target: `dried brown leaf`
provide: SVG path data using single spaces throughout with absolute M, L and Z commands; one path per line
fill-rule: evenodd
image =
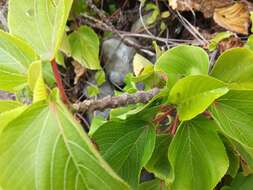
M 75 74 L 74 84 L 77 84 L 78 80 L 79 82 L 80 77 L 81 77 L 85 74 L 86 70 L 80 63 L 76 61 L 72 61 L 72 65 L 74 66 L 74 70 Z
M 243 3 L 235 3 L 235 4 L 221 8 L 216 8 L 214 12 L 214 16 L 213 17 L 216 23 L 222 27 L 228 30 L 239 33 L 247 35 L 248 34 L 248 30 L 250 23 L 250 17 L 247 5 Z
M 208 18 L 212 17 L 215 9 L 218 8 L 230 5 L 233 3 L 233 0 L 169 0 L 169 3 L 172 8 L 179 11 L 199 11 L 203 13 L 206 18 Z
M 243 47 L 244 45 L 244 44 L 241 39 L 235 36 L 231 36 L 231 37 L 225 39 L 221 41 L 218 45 L 219 52 L 222 53 L 229 49 L 239 47 Z

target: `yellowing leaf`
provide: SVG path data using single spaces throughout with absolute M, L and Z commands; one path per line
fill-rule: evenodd
M 72 4 L 72 0 L 10 0 L 9 2 L 8 23 L 11 34 L 15 34 L 21 37 L 31 44 L 36 51 L 41 56 L 42 60 L 49 60 L 53 58 L 57 52 L 61 44 L 64 31 L 69 12 Z
M 235 3 L 234 5 L 221 8 L 216 8 L 214 12 L 214 16 L 213 17 L 216 23 L 220 25 L 222 27 L 227 29 L 228 30 L 236 32 L 247 35 L 250 23 L 250 19 L 249 12 L 246 5 L 242 3 Z
M 139 76 L 141 74 L 145 67 L 149 66 L 153 66 L 153 64 L 147 59 L 141 55 L 137 53 L 134 57 L 133 62 L 133 68 L 135 76 Z
M 42 66 L 41 61 L 37 61 L 32 64 L 31 65 L 29 69 L 28 78 L 28 83 L 30 87 L 33 92 L 33 102 L 37 102 L 43 100 L 45 100 L 47 97 L 47 93 L 46 86 L 43 79 L 42 68 Z

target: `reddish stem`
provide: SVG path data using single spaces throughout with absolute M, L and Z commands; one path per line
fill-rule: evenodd
M 169 108 L 169 110 L 165 112 L 162 113 L 162 115 L 156 117 L 153 121 L 155 124 L 159 124 L 167 118 L 167 116 L 172 114 L 174 110 L 173 108 Z
M 63 103 L 68 104 L 68 99 L 65 93 L 64 87 L 62 81 L 58 68 L 58 66 L 54 58 L 52 61 L 51 59 L 51 64 L 54 75 L 54 77 L 56 81 L 57 86 L 59 90 L 61 98 L 63 102 Z
M 174 134 L 176 133 L 178 122 L 179 121 L 178 114 L 177 114 L 172 124 L 171 129 L 171 134 L 175 135 Z

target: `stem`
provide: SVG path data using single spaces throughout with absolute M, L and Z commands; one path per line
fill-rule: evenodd
M 81 112 L 91 112 L 97 110 L 104 110 L 108 108 L 116 108 L 126 106 L 132 104 L 142 103 L 146 103 L 149 101 L 160 92 L 160 89 L 158 88 L 154 88 L 151 90 L 146 92 L 144 91 L 139 91 L 134 94 L 128 94 L 126 93 L 119 96 L 112 96 L 114 97 L 108 96 L 107 97 L 97 100 L 86 100 L 82 102 L 74 104 L 73 106 L 74 110 Z
M 171 129 L 171 134 L 174 135 L 175 135 L 177 129 L 178 121 L 179 121 L 178 114 L 177 114 L 172 124 Z
M 62 103 L 68 104 L 68 99 L 65 93 L 64 87 L 62 81 L 58 68 L 57 64 L 54 58 L 52 61 L 51 59 L 51 64 L 54 75 L 54 77 L 56 81 L 56 83 L 60 93 L 61 99 L 64 102 Z
M 174 111 L 174 109 L 172 108 L 168 108 L 170 109 L 162 113 L 162 115 L 160 115 L 153 120 L 153 121 L 155 124 L 159 124 L 163 121 L 169 116 L 167 115 L 171 115 Z

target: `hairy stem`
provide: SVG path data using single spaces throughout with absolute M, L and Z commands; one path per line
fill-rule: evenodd
M 59 90 L 61 98 L 63 102 L 63 103 L 68 104 L 68 99 L 65 93 L 64 87 L 62 81 L 58 68 L 57 64 L 54 58 L 52 61 L 51 59 L 51 64 L 54 75 L 54 77 L 56 81 L 57 86 Z
M 133 94 L 128 94 L 126 93 L 119 96 L 108 96 L 99 100 L 86 100 L 82 102 L 74 104 L 73 107 L 76 110 L 82 112 L 91 112 L 97 110 L 104 110 L 108 108 L 116 108 L 126 106 L 132 104 L 142 103 L 146 103 L 150 100 L 161 91 L 160 90 L 159 88 L 153 88 L 152 90 L 145 92 L 147 91 L 140 91 Z

